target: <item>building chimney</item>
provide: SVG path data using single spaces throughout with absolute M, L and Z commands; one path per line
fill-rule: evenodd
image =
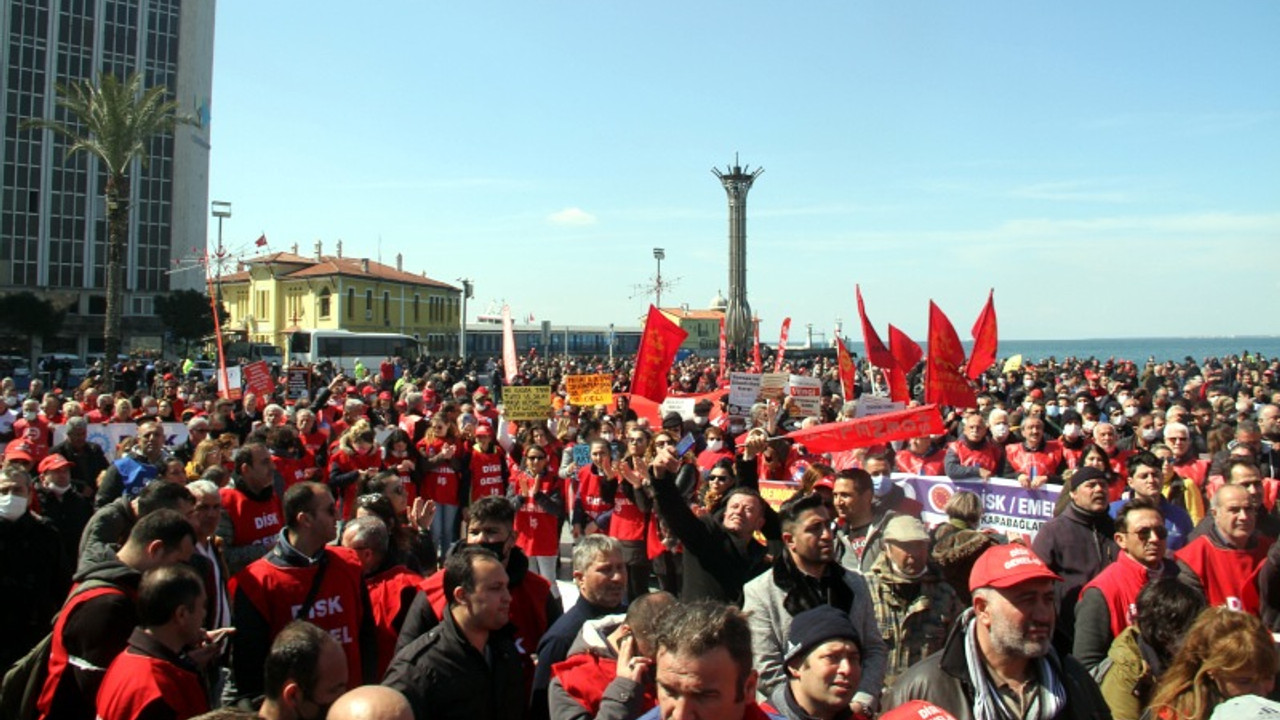
M 370 262 L 368 258 L 362 258 L 360 263 L 362 273 L 366 274 L 366 275 L 370 273 Z
M 298 243 L 295 242 L 292 246 L 292 251 L 291 249 L 292 254 L 297 255 L 299 251 L 299 247 Z
M 338 258 L 343 258 L 343 244 L 341 239 L 339 239 L 336 244 L 336 254 Z
M 401 253 L 397 253 L 396 258 L 396 267 L 397 271 L 403 272 L 403 256 Z
M 322 252 L 322 248 L 323 244 L 321 239 L 317 239 L 315 243 L 315 258 L 316 262 L 321 262 L 323 259 Z

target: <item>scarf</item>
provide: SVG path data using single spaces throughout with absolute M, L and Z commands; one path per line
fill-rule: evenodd
M 823 575 L 818 578 L 810 577 L 794 565 L 790 552 L 783 551 L 774 562 L 772 570 L 774 582 L 785 594 L 783 607 L 793 617 L 806 610 L 828 604 L 847 613 L 851 610 L 854 599 L 852 590 L 844 579 L 845 568 L 837 563 L 830 562 L 825 565 Z
M 977 638 L 977 627 L 974 611 L 970 608 L 959 618 L 965 633 L 965 652 L 970 682 L 975 691 L 974 712 L 974 720 L 1017 720 L 998 696 L 998 692 L 990 676 L 986 671 Z M 1051 647 L 1047 656 L 1035 659 L 1040 680 L 1036 699 L 1031 704 L 1026 720 L 1047 720 L 1056 716 L 1066 704 L 1066 692 L 1058 676 L 1056 653 Z

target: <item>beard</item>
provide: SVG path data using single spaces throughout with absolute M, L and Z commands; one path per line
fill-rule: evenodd
M 993 615 L 989 633 L 991 642 L 995 649 L 1003 654 L 1030 659 L 1044 657 L 1052 646 L 1054 623 L 1031 623 L 1030 628 L 1046 630 L 1044 640 L 1026 637 L 1023 630 L 1013 621 L 999 615 Z

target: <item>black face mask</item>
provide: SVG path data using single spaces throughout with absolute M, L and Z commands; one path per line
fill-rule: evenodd
M 506 541 L 491 541 L 487 542 L 469 543 L 469 544 L 489 550 L 494 553 L 497 557 L 505 563 L 506 559 Z

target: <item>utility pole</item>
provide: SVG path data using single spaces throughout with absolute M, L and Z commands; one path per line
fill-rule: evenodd
M 226 255 L 223 243 L 223 220 L 232 216 L 231 202 L 221 201 L 211 201 L 211 214 L 218 219 L 217 247 L 215 253 L 216 264 L 215 269 L 216 302 L 221 302 L 221 276 L 222 266 Z
M 657 262 L 657 270 L 655 286 L 656 296 L 656 305 L 659 309 L 663 306 L 661 304 L 662 288 L 663 286 L 661 272 L 661 263 L 665 256 L 665 252 L 663 248 L 653 248 L 653 255 Z
M 459 357 L 462 361 L 466 359 L 466 301 L 474 296 L 473 292 L 474 290 L 473 280 L 468 278 L 459 278 L 458 280 L 463 286 L 461 301 L 460 332 L 459 345 Z

